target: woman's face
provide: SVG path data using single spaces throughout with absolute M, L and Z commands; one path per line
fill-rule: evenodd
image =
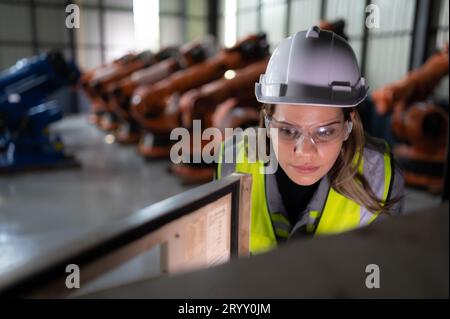
M 340 108 L 330 107 L 323 107 L 300 105 L 276 105 L 272 123 L 277 122 L 270 127 L 277 126 L 278 130 L 278 137 L 271 136 L 272 142 L 275 149 L 277 160 L 283 169 L 292 181 L 299 185 L 312 185 L 328 173 L 334 164 L 340 152 L 343 142 L 346 138 L 345 131 L 340 137 L 324 143 L 323 141 L 318 143 L 313 142 L 315 136 L 320 138 L 322 133 L 326 139 L 326 134 L 335 134 L 336 129 L 342 128 L 342 133 L 345 129 L 343 112 Z M 300 134 L 304 137 L 290 141 L 286 137 L 287 128 L 300 127 L 302 132 L 309 132 L 305 134 Z

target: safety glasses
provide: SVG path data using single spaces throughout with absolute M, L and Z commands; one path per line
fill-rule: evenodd
M 265 125 L 270 133 L 270 129 L 276 129 L 278 133 L 278 138 L 279 140 L 293 145 L 296 150 L 302 149 L 305 143 L 309 142 L 316 146 L 323 144 L 328 144 L 339 140 L 346 140 L 352 129 L 352 122 L 349 120 L 344 121 L 343 116 L 332 119 L 322 124 L 300 127 L 286 122 L 277 120 L 272 116 L 265 115 Z

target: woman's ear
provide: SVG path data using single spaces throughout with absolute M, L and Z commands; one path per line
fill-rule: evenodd
M 350 120 L 346 123 L 348 123 L 347 125 L 347 129 L 346 136 L 344 140 L 345 142 L 349 137 L 353 128 L 353 121 Z
M 344 140 L 344 141 L 348 140 L 349 137 L 353 128 L 353 124 L 355 117 L 355 111 L 351 111 L 349 120 L 347 122 L 347 127 L 346 136 Z

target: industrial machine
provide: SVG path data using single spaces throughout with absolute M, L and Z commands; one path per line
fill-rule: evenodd
M 131 101 L 131 114 L 138 121 L 148 134 L 141 141 L 138 148 L 140 154 L 147 158 L 167 157 L 170 152 L 170 133 L 172 129 L 179 126 L 180 120 L 179 98 L 183 93 L 220 78 L 228 71 L 242 68 L 267 57 L 269 53 L 269 48 L 265 34 L 260 34 L 249 36 L 237 42 L 233 47 L 221 49 L 215 56 L 187 69 L 176 72 L 169 77 L 153 85 L 139 88 L 135 91 Z
M 194 120 L 200 120 L 202 124 L 202 129 L 213 127 L 219 128 L 222 132 L 222 137 L 225 137 L 225 128 L 245 128 L 259 125 L 259 116 L 261 105 L 255 98 L 254 93 L 254 84 L 265 71 L 269 59 L 262 59 L 243 68 L 226 74 L 224 77 L 195 89 L 189 91 L 181 96 L 180 100 L 181 120 L 181 125 L 192 130 L 192 124 Z M 181 178 L 183 183 L 189 184 L 194 183 L 202 183 L 212 180 L 215 168 L 215 163 L 194 163 L 190 158 L 188 163 L 170 164 L 170 170 Z M 201 154 L 205 146 L 212 141 L 203 138 L 199 149 L 193 147 L 194 143 L 191 140 L 189 147 L 191 157 L 195 157 L 196 153 Z
M 92 102 L 94 113 L 92 122 L 96 124 L 105 131 L 111 131 L 116 130 L 119 126 L 119 122 L 117 117 L 111 109 L 109 105 L 109 93 L 115 89 L 117 82 L 127 77 L 138 70 L 144 69 L 152 65 L 177 54 L 178 50 L 173 47 L 168 47 L 155 54 L 148 51 L 144 51 L 138 54 L 133 54 L 127 55 L 102 68 L 97 71 L 89 78 L 83 82 L 86 91 Z
M 199 87 L 193 89 L 180 96 L 179 107 L 181 121 L 179 125 L 191 130 L 193 120 L 201 120 L 202 130 L 211 127 L 219 128 L 222 132 L 222 137 L 225 137 L 225 128 L 245 128 L 259 125 L 261 104 L 257 102 L 254 93 L 254 85 L 265 71 L 268 63 L 268 58 L 263 58 L 243 68 L 226 72 L 223 77 Z M 215 164 L 201 163 L 196 163 L 192 161 L 170 165 L 169 171 L 177 175 L 184 184 L 203 183 L 212 180 L 215 169 Z M 346 24 L 344 20 L 340 19 L 335 21 L 320 21 L 320 28 L 330 30 L 347 39 L 344 29 Z M 201 154 L 205 145 L 209 145 L 211 141 L 202 139 L 200 147 L 195 149 L 191 140 L 189 147 L 191 157 L 196 157 L 196 152 Z
M 24 169 L 72 165 L 76 162 L 72 157 L 65 155 L 61 137 L 49 131 L 48 125 L 61 119 L 63 115 L 60 105 L 55 101 L 48 101 L 49 96 L 64 87 L 76 84 L 79 78 L 80 74 L 75 64 L 66 61 L 60 52 L 53 51 L 29 58 L 20 60 L 13 66 L 0 74 L 0 169 L 4 171 L 15 171 Z
M 120 125 L 115 135 L 118 142 L 127 144 L 132 143 L 138 143 L 141 137 L 141 127 L 133 118 L 130 114 L 130 104 L 133 93 L 138 87 L 155 84 L 177 71 L 185 69 L 202 62 L 212 54 L 212 47 L 210 42 L 204 41 L 203 43 L 195 42 L 182 46 L 176 54 L 166 54 L 167 58 L 163 59 L 151 66 L 142 70 L 136 71 L 129 76 L 111 85 L 108 93 L 109 97 L 108 105 L 110 110 L 120 119 Z
M 442 50 L 429 58 L 423 66 L 411 72 L 401 80 L 380 88 L 373 93 L 372 98 L 378 113 L 382 115 L 392 113 L 392 122 L 391 129 L 400 142 L 394 149 L 394 153 L 404 170 L 405 181 L 407 185 L 425 188 L 432 192 L 442 192 L 443 184 L 444 168 L 447 155 L 446 150 L 448 143 L 448 101 L 446 106 L 436 102 L 429 98 L 440 81 L 449 71 L 448 43 Z
M 89 120 L 92 124 L 99 125 L 103 115 L 106 111 L 106 106 L 104 102 L 98 94 L 93 89 L 91 85 L 91 81 L 95 78 L 108 75 L 116 70 L 125 66 L 130 63 L 136 58 L 136 54 L 132 53 L 127 53 L 121 57 L 110 62 L 102 65 L 93 69 L 84 72 L 80 79 L 80 83 L 90 102 L 92 110 L 90 115 Z

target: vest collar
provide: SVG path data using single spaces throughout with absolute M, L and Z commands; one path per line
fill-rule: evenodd
M 268 209 L 270 213 L 279 213 L 283 214 L 288 219 L 288 214 L 282 200 L 275 174 L 265 174 L 265 189 L 267 201 Z M 325 204 L 328 193 L 330 188 L 330 184 L 328 176 L 324 176 L 320 181 L 319 185 L 305 209 L 299 216 L 309 215 L 304 213 L 306 213 L 312 210 L 322 212 Z

